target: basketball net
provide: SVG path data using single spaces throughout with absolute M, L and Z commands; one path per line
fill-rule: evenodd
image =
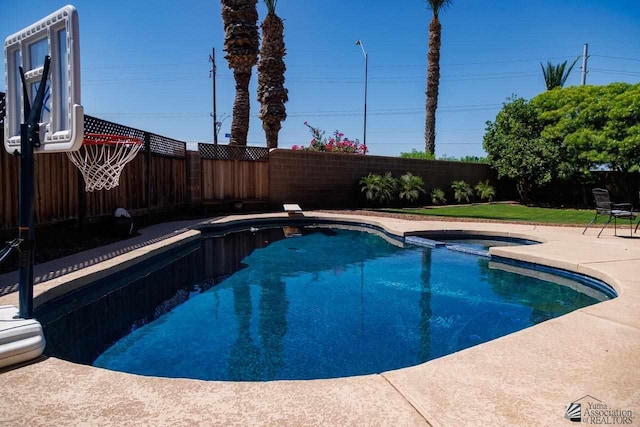
M 124 166 L 134 158 L 143 146 L 143 141 L 137 138 L 123 136 L 100 134 L 85 134 L 84 142 L 80 149 L 76 151 L 67 152 L 67 156 L 82 173 L 85 183 L 85 191 L 90 192 L 97 190 L 109 190 L 119 185 L 119 179 Z

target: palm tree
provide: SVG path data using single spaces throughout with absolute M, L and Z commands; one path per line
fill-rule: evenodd
M 222 0 L 222 15 L 225 32 L 224 48 L 229 66 L 233 71 L 236 84 L 236 94 L 234 102 L 230 144 L 246 146 L 249 123 L 250 101 L 248 88 L 251 77 L 252 68 L 256 63 L 259 50 L 259 37 L 257 24 L 258 16 L 256 5 L 258 0 Z
M 580 57 L 577 57 L 567 70 L 565 71 L 567 61 L 565 61 L 561 64 L 555 66 L 548 61 L 546 69 L 540 62 L 547 90 L 553 89 L 557 87 L 563 87 L 570 73 Z
M 412 175 L 409 171 L 398 179 L 399 192 L 399 196 L 400 200 L 405 199 L 410 202 L 414 202 L 419 199 L 421 193 L 425 193 L 424 187 L 424 183 L 423 179 L 419 176 Z
M 492 202 L 496 194 L 495 189 L 491 184 L 490 186 L 489 180 L 485 180 L 487 181 L 482 181 L 478 183 L 475 187 L 476 193 L 478 197 L 482 200 L 487 200 L 490 202 Z
M 265 134 L 268 148 L 278 148 L 278 134 L 281 127 L 281 122 L 286 119 L 286 113 L 285 104 L 288 100 L 288 91 L 284 87 L 284 73 L 286 69 L 283 59 L 286 53 L 283 35 L 283 20 L 275 14 L 277 0 L 264 0 L 268 13 L 262 24 L 262 33 L 263 37 L 260 54 L 260 60 L 258 64 L 258 99 L 261 104 L 260 117 Z
M 384 204 L 394 200 L 398 187 L 397 181 L 389 171 L 384 175 L 379 175 L 370 173 L 366 176 L 361 178 L 359 182 L 361 186 L 361 192 L 364 193 L 367 200 Z
M 451 187 L 454 193 L 454 197 L 460 204 L 464 198 L 465 202 L 469 202 L 470 198 L 473 194 L 472 190 L 468 183 L 462 180 L 458 180 L 453 182 L 452 180 Z
M 435 131 L 436 113 L 438 97 L 440 72 L 439 62 L 440 58 L 441 36 L 441 25 L 438 18 L 439 13 L 448 5 L 452 3 L 452 0 L 427 0 L 428 6 L 433 13 L 433 17 L 429 25 L 428 58 L 426 101 L 426 114 L 425 137 L 426 153 L 435 154 Z

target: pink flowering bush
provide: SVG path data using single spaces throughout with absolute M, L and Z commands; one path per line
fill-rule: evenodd
M 344 134 L 336 130 L 328 140 L 325 136 L 325 131 L 319 129 L 310 125 L 306 122 L 303 123 L 309 128 L 312 134 L 312 138 L 308 147 L 295 145 L 292 146 L 292 150 L 297 150 L 320 151 L 359 154 L 364 154 L 368 151 L 364 144 L 360 144 L 358 140 L 351 140 L 345 137 Z

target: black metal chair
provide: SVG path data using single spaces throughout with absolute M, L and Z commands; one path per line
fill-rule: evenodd
M 630 226 L 630 234 L 632 237 L 633 231 L 632 224 L 639 214 L 633 212 L 633 207 L 631 203 L 612 203 L 610 199 L 609 193 L 606 189 L 596 188 L 592 190 L 592 191 L 596 205 L 596 214 L 592 221 L 585 227 L 582 234 L 584 234 L 589 227 L 591 225 L 595 223 L 599 215 L 608 215 L 608 220 L 603 226 L 598 235 L 599 238 L 604 229 L 610 222 L 614 221 L 614 235 L 617 235 L 617 219 L 628 219 Z M 638 227 L 636 226 L 636 232 Z

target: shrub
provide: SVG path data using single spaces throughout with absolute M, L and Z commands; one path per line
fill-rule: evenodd
M 379 190 L 381 186 L 381 176 L 371 173 L 366 176 L 361 178 L 359 182 L 361 187 L 361 192 L 365 194 L 365 196 L 368 201 L 372 201 L 376 200 Z
M 444 191 L 439 188 L 434 188 L 431 193 L 431 198 L 432 204 L 437 205 L 446 204 L 447 202 Z
M 401 152 L 400 155 L 401 158 L 410 158 L 414 159 L 431 160 L 435 160 L 435 155 L 433 154 L 420 151 L 414 149 L 410 152 Z
M 486 200 L 492 202 L 496 194 L 494 187 L 490 185 L 488 180 L 484 181 L 485 182 L 480 182 L 475 186 L 476 194 L 481 200 Z
M 383 204 L 390 202 L 394 199 L 397 191 L 397 181 L 389 171 L 385 175 L 369 174 L 365 177 L 361 178 L 359 182 L 361 186 L 361 192 L 364 193 L 367 200 L 372 202 L 376 202 Z
M 364 144 L 360 144 L 358 140 L 351 140 L 345 137 L 344 134 L 336 130 L 331 138 L 327 139 L 325 136 L 325 131 L 310 125 L 306 122 L 303 123 L 309 128 L 312 135 L 312 138 L 308 147 L 293 145 L 292 150 L 322 151 L 329 152 L 349 153 L 354 154 L 365 154 L 368 150 Z
M 488 164 L 489 162 L 488 157 L 470 156 L 468 155 L 459 157 L 451 156 L 447 156 L 446 154 L 441 157 L 437 160 L 450 161 L 457 161 L 467 163 L 475 163 Z
M 459 204 L 464 200 L 469 203 L 470 198 L 473 194 L 471 187 L 463 180 L 458 181 L 453 181 L 451 184 L 451 188 L 454 193 L 454 197 Z
M 425 193 L 424 187 L 424 183 L 423 179 L 419 176 L 412 175 L 409 171 L 407 173 L 401 176 L 398 181 L 399 191 L 399 199 L 405 199 L 410 202 L 414 202 L 420 197 L 420 193 Z

